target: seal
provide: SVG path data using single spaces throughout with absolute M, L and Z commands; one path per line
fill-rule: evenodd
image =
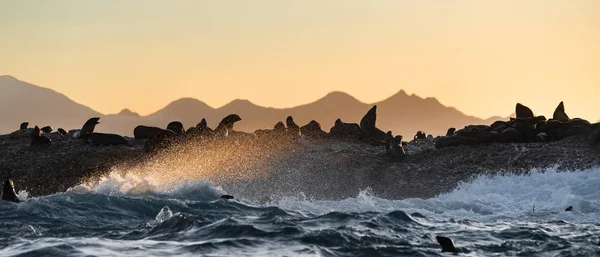
M 176 135 L 173 131 L 149 126 L 139 125 L 134 128 L 134 138 L 137 139 L 146 139 L 161 138 L 172 137 Z
M 452 127 L 448 129 L 446 135 L 446 136 L 450 136 L 454 135 L 454 134 L 456 130 L 456 128 Z
M 395 160 L 399 160 L 403 159 L 406 155 L 406 154 L 402 146 L 402 141 L 403 137 L 400 135 L 396 135 L 393 139 L 390 145 L 389 151 L 387 152 L 388 156 L 394 158 Z
M 86 121 L 82 128 L 79 132 L 75 132 L 74 137 L 77 139 L 85 139 L 87 140 L 89 136 L 93 133 L 94 130 L 96 125 L 99 124 L 99 117 L 93 117 Z
M 303 136 L 311 138 L 320 138 L 324 137 L 328 134 L 327 133 L 321 129 L 321 125 L 316 121 L 315 120 L 311 120 L 308 124 L 303 126 L 300 128 L 300 132 Z
M 422 131 L 418 131 L 414 137 L 413 140 L 422 140 L 427 139 L 427 137 L 426 133 Z
M 526 106 L 519 103 L 517 103 L 516 106 L 515 110 L 516 112 L 516 118 L 533 118 L 534 116 L 534 115 L 531 109 Z
M 0 196 L 0 199 L 3 200 L 17 203 L 21 202 L 17 195 L 14 188 L 14 184 L 12 180 L 10 179 L 6 179 L 3 184 L 2 192 Z
M 22 122 L 20 125 L 19 131 L 20 130 L 27 129 L 29 124 L 29 122 Z
M 93 145 L 127 145 L 132 146 L 131 142 L 124 137 L 120 135 L 116 134 L 100 133 L 93 133 L 88 137 L 88 141 Z
M 63 135 L 61 136 L 65 136 L 67 135 L 67 131 L 66 131 L 62 128 L 58 128 L 57 131 L 57 133 Z
M 438 243 L 441 247 L 442 248 L 442 252 L 450 252 L 457 253 L 458 251 L 454 244 L 453 240 L 450 238 L 442 236 L 436 236 L 436 239 Z
M 220 196 L 220 199 L 230 200 L 235 198 L 231 195 L 224 195 Z
M 43 128 L 39 129 L 45 133 L 51 133 L 53 130 L 51 126 L 44 126 L 46 127 L 41 127 Z
M 337 138 L 341 138 L 360 139 L 362 136 L 362 131 L 359 125 L 355 123 L 346 123 L 342 122 L 342 120 L 338 118 L 335 122 L 333 127 L 330 130 L 330 135 Z
M 300 128 L 294 121 L 292 116 L 288 116 L 286 119 L 287 133 L 294 137 L 300 136 Z
M 364 139 L 368 141 L 372 140 L 377 141 L 384 141 L 386 137 L 386 133 L 376 127 L 376 115 L 377 105 L 374 105 L 363 117 L 360 122 L 360 127 L 362 131 L 365 138 Z
M 569 117 L 565 112 L 564 102 L 563 104 L 562 100 L 556 108 L 553 114 L 553 119 L 556 120 L 563 122 L 567 122 L 571 119 Z
M 171 121 L 167 126 L 167 130 L 171 130 L 172 131 L 177 135 L 179 135 L 185 133 L 185 131 L 184 127 L 182 123 L 178 121 Z
M 386 133 L 386 138 L 385 142 L 386 152 L 389 152 L 391 148 L 391 145 L 394 139 L 394 137 L 391 130 Z
M 44 144 L 51 143 L 51 139 L 45 135 L 44 135 L 43 131 L 40 130 L 38 126 L 35 126 L 33 130 L 31 132 L 31 145 L 40 144 Z
M 235 122 L 241 121 L 241 118 L 236 114 L 230 114 L 221 120 L 221 121 L 217 127 L 214 131 L 217 137 L 218 136 L 222 136 L 227 137 L 230 131 L 233 131 L 233 127 Z

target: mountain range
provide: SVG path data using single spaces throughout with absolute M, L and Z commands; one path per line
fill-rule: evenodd
M 467 115 L 452 107 L 443 106 L 436 98 L 422 98 L 413 94 L 409 95 L 402 90 L 383 101 L 368 104 L 361 102 L 352 96 L 343 92 L 332 92 L 314 102 L 290 108 L 281 109 L 258 106 L 247 100 L 235 100 L 219 108 L 214 108 L 196 99 L 190 98 L 182 98 L 147 116 L 142 116 L 126 108 L 117 114 L 105 115 L 70 99 L 66 96 L 50 89 L 41 87 L 22 81 L 10 76 L 0 76 L 0 133 L 5 134 L 16 130 L 21 122 L 26 121 L 30 122 L 30 126 L 38 125 L 43 126 L 49 125 L 56 129 L 61 127 L 67 130 L 80 127 L 89 117 L 102 117 L 96 131 L 116 133 L 131 136 L 136 125 L 144 125 L 164 127 L 171 121 L 179 120 L 187 127 L 195 126 L 202 118 L 206 118 L 209 126 L 214 128 L 223 117 L 229 114 L 236 113 L 243 119 L 234 126 L 236 130 L 251 132 L 257 129 L 271 128 L 279 121 L 284 121 L 288 115 L 293 116 L 296 123 L 302 126 L 313 120 L 318 121 L 327 133 L 337 118 L 341 118 L 345 122 L 358 123 L 362 117 L 373 105 L 377 105 L 377 126 L 385 131 L 391 130 L 396 134 L 403 134 L 408 140 L 420 129 L 432 135 L 443 135 L 449 127 L 461 128 L 470 124 L 489 124 L 496 120 L 507 118 L 493 117 L 486 120 Z

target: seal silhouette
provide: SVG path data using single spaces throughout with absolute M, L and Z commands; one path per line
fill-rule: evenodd
M 1 201 L 2 200 L 16 202 L 16 203 L 20 202 L 19 198 L 18 198 L 14 188 L 14 184 L 12 180 L 10 179 L 6 179 L 3 184 L 2 192 L 0 196 Z

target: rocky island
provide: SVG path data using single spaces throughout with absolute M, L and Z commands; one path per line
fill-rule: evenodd
M 376 195 L 393 199 L 416 197 L 428 198 L 453 189 L 461 182 L 466 182 L 479 175 L 505 173 L 523 174 L 536 169 L 544 170 L 552 168 L 562 171 L 574 171 L 600 165 L 600 146 L 593 144 L 600 140 L 600 124 L 567 117 L 562 101 L 551 119 L 534 115 L 530 109 L 518 103 L 516 107 L 516 117 L 508 121 L 497 121 L 490 125 L 474 125 L 459 129 L 450 128 L 445 136 L 434 137 L 419 130 L 411 141 L 376 128 L 376 106 L 370 109 L 359 123 L 346 123 L 338 119 L 328 133 L 315 120 L 302 127 L 295 124 L 292 117 L 276 124 L 273 129 L 261 130 L 250 133 L 235 131 L 232 126 L 242 118 L 233 114 L 224 118 L 215 130 L 208 127 L 205 120 L 186 130 L 180 122 L 172 122 L 164 129 L 155 127 L 139 126 L 134 129 L 134 139 L 117 135 L 93 132 L 99 119 L 93 117 L 79 130 L 53 132 L 51 127 L 31 128 L 25 123 L 14 133 L 0 136 L 0 179 L 12 178 L 17 190 L 25 190 L 32 196 L 46 195 L 64 191 L 80 184 L 93 184 L 112 173 L 122 175 L 134 173 L 170 184 L 181 178 L 209 180 L 231 193 L 247 199 L 268 200 L 272 197 L 303 194 L 309 197 L 336 199 L 354 196 L 361 190 L 369 190 Z

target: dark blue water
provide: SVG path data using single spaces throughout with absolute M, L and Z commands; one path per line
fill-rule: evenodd
M 370 195 L 368 191 L 359 192 L 356 197 L 338 201 L 327 201 L 298 198 L 285 198 L 259 204 L 243 198 L 228 201 L 218 199 L 224 192 L 207 181 L 178 181 L 166 186 L 157 186 L 142 178 L 111 176 L 93 188 L 81 186 L 59 194 L 30 198 L 19 204 L 0 202 L 0 256 L 453 256 L 448 253 L 442 253 L 435 240 L 436 235 L 450 236 L 461 250 L 460 256 L 600 256 L 600 249 L 597 245 L 600 239 L 600 168 L 572 173 L 534 172 L 528 176 L 481 177 L 470 183 L 462 185 L 453 192 L 430 199 L 387 200 Z M 573 212 L 563 211 L 569 204 L 575 208 Z

